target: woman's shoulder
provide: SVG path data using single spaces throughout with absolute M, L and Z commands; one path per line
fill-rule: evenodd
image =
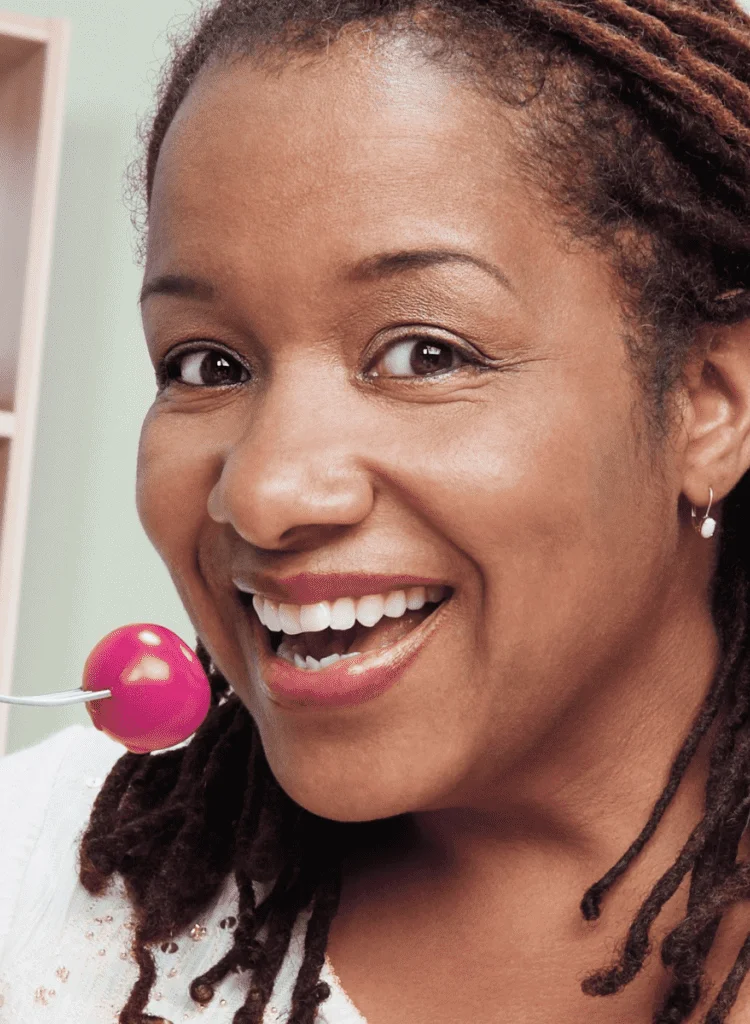
M 39 742 L 0 758 L 0 819 L 3 823 L 3 840 L 0 846 L 0 955 L 20 892 L 40 872 L 49 879 L 50 872 L 46 869 L 58 859 L 62 848 L 71 844 L 87 820 L 96 794 L 113 764 L 124 753 L 124 748 L 94 728 L 76 724 L 58 731 Z
M 75 725 L 59 731 L 38 744 L 0 758 L 0 810 L 4 837 L 0 847 L 0 1003 L 11 1020 L 24 1024 L 43 1012 L 49 1024 L 73 1020 L 89 1022 L 113 1019 L 125 1003 L 139 972 L 130 952 L 132 911 L 119 876 L 103 897 L 90 897 L 77 878 L 77 848 L 102 781 L 126 749 L 92 728 Z M 213 903 L 188 930 L 153 950 L 158 977 L 144 1012 L 176 1022 L 196 1010 L 186 983 L 212 967 L 227 952 L 238 913 L 238 890 L 231 874 Z M 296 921 L 289 947 L 264 1018 L 266 1024 L 286 1018 L 303 953 L 308 911 Z M 327 960 L 320 975 L 332 991 L 317 1013 L 320 1024 L 366 1024 L 343 991 Z M 221 983 L 221 992 L 206 1010 L 205 1021 L 226 1024 L 245 1000 L 248 981 L 244 974 L 231 974 Z M 265 894 L 259 885 L 256 899 Z
M 12 846 L 22 844 L 40 831 L 51 803 L 62 797 L 60 810 L 72 819 L 84 809 L 88 810 L 104 778 L 125 750 L 122 746 L 94 728 L 75 724 L 54 733 L 38 742 L 0 758 L 0 813 L 6 826 L 2 854 L 7 854 Z
M 50 791 L 55 782 L 54 771 L 60 767 L 64 760 L 73 762 L 78 767 L 84 767 L 88 764 L 110 766 L 125 752 L 125 748 L 92 726 L 74 724 L 55 732 L 33 744 L 0 757 L 0 781 L 3 785 L 0 798 L 8 798 L 3 784 L 8 780 L 24 778 L 34 787 L 38 795 L 43 795 L 44 790 Z

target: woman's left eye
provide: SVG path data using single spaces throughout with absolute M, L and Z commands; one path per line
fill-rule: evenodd
M 460 366 L 472 363 L 471 357 L 457 347 L 446 342 L 430 338 L 411 338 L 391 344 L 372 366 L 368 376 L 412 377 L 433 376 L 448 372 Z
M 201 387 L 216 387 L 244 383 L 249 377 L 248 371 L 241 363 L 223 350 L 204 347 L 173 353 L 163 361 L 157 373 L 157 384 L 161 389 L 172 382 Z

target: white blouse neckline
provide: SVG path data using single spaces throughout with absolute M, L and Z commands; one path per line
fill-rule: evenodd
M 106 894 L 97 898 L 85 891 L 78 878 L 77 852 L 97 791 L 124 748 L 97 730 L 76 724 L 54 734 L 38 744 L 0 759 L 0 819 L 4 824 L 3 842 L 0 846 L 0 1024 L 70 1024 L 115 1024 L 139 973 L 129 948 L 134 924 L 122 877 L 115 875 Z M 208 1024 L 228 1024 L 245 999 L 246 973 L 231 974 L 216 986 L 214 998 L 204 1008 L 197 1005 L 186 991 L 191 980 L 217 962 L 230 945 L 239 896 L 233 874 L 228 876 L 212 907 L 182 934 L 153 949 L 158 974 L 144 1012 L 176 1024 L 193 1019 Z M 298 918 L 264 1018 L 264 1024 L 285 1020 L 303 951 L 309 910 Z M 345 991 L 327 954 L 320 976 L 330 987 L 330 996 L 317 1008 L 319 1024 L 368 1024 Z

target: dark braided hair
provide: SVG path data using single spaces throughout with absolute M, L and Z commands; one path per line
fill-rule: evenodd
M 633 367 L 642 388 L 653 438 L 663 437 L 669 424 L 670 398 L 702 326 L 736 324 L 750 315 L 750 16 L 732 0 L 223 0 L 199 11 L 186 39 L 176 39 L 145 134 L 143 157 L 130 180 L 144 256 L 151 191 L 160 147 L 175 113 L 202 68 L 243 56 L 284 63 L 295 54 L 323 49 L 351 22 L 379 31 L 409 31 L 431 56 L 514 110 L 513 138 L 520 174 L 550 197 L 569 231 L 610 255 L 618 272 Z M 199 637 L 196 651 L 210 678 L 213 696 L 209 716 L 186 746 L 150 756 L 126 753 L 117 761 L 97 797 L 80 848 L 80 879 L 89 892 L 100 895 L 114 872 L 120 872 L 137 915 L 133 946 L 141 973 L 120 1016 L 121 1024 L 140 1024 L 156 972 L 149 945 L 172 937 L 208 906 L 231 870 L 239 891 L 239 915 L 232 948 L 215 966 L 190 984 L 192 999 L 204 1005 L 229 971 L 250 971 L 245 1005 L 233 1016 L 233 1024 L 260 1024 L 299 913 L 311 908 L 302 963 L 293 992 L 290 1024 L 311 1024 L 329 989 L 320 979 L 330 924 L 337 908 L 345 855 L 382 823 L 339 823 L 319 818 L 296 805 L 281 789 L 267 765 L 256 724 L 216 667 Z M 706 787 L 705 811 L 671 867 L 658 879 L 634 918 L 616 963 L 587 977 L 582 989 L 591 996 L 616 993 L 638 975 L 650 950 L 650 927 L 687 875 L 691 879 L 686 914 L 662 942 L 661 957 L 672 983 L 653 1024 L 678 1024 L 689 1017 L 702 997 L 705 963 L 725 910 L 750 896 L 750 862 L 737 862 L 738 846 L 750 813 L 750 540 L 745 526 L 750 508 L 750 473 L 725 498 L 711 601 L 720 648 L 719 668 L 647 822 L 621 859 L 584 894 L 580 909 L 588 921 L 599 917 L 602 899 L 653 836 L 704 736 L 716 725 Z M 705 1019 L 706 1024 L 725 1022 L 750 965 L 749 935 Z M 253 882 L 269 884 L 268 894 L 257 904 Z

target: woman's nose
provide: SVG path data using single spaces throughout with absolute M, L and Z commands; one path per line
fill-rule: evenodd
M 208 497 L 208 512 L 217 523 L 229 523 L 249 544 L 266 550 L 285 549 L 296 544 L 320 543 L 320 534 L 355 525 L 365 519 L 371 509 L 374 496 L 369 472 L 353 431 L 349 430 L 335 400 L 308 396 L 304 402 L 264 403 L 265 408 L 253 415 L 247 431 L 228 453 L 219 479 Z

